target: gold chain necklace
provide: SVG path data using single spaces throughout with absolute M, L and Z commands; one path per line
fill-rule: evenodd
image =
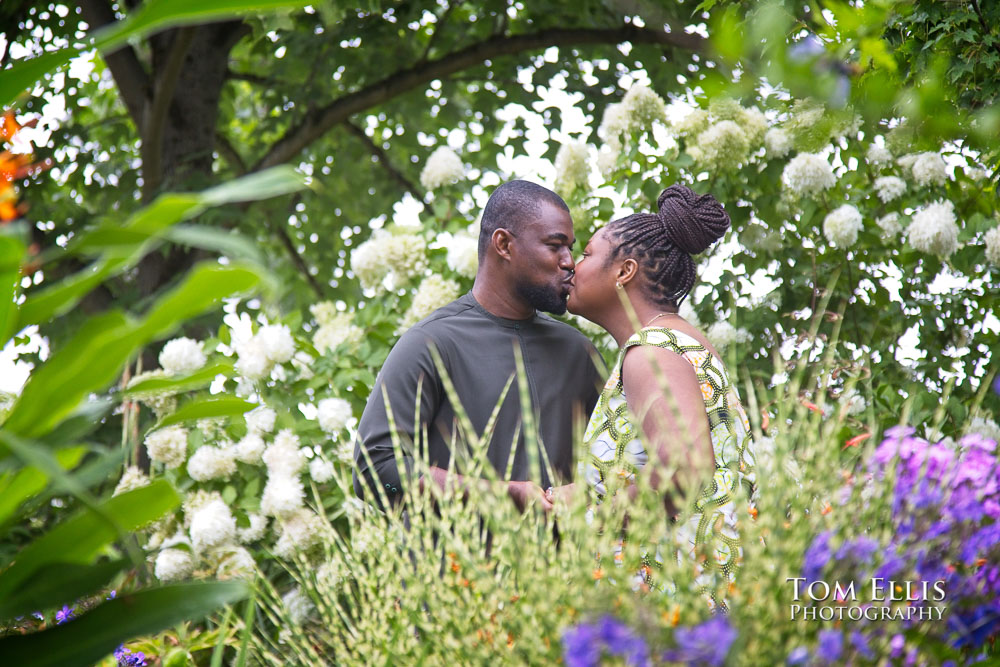
M 647 322 L 643 327 L 644 328 L 648 327 L 651 323 L 660 317 L 667 315 L 675 315 L 678 313 L 666 313 L 662 312 L 658 313 Z

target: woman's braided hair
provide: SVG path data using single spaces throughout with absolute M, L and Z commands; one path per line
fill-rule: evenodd
M 723 236 L 730 226 L 730 218 L 719 202 L 710 194 L 698 195 L 685 185 L 675 184 L 662 191 L 657 201 L 658 213 L 638 213 L 609 223 L 607 230 L 612 242 L 616 244 L 609 261 L 623 254 L 634 259 L 639 263 L 648 291 L 655 302 L 666 307 L 678 308 L 692 288 L 696 278 L 695 265 L 692 256 L 702 252 Z

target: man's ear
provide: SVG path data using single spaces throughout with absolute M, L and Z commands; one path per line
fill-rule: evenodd
M 616 281 L 623 286 L 627 285 L 630 281 L 636 277 L 638 272 L 638 264 L 634 259 L 628 258 L 623 261 L 618 270 L 616 277 Z
M 498 228 L 493 233 L 491 237 L 491 245 L 499 256 L 503 259 L 510 261 L 511 257 L 511 252 L 510 247 L 513 237 L 506 229 Z

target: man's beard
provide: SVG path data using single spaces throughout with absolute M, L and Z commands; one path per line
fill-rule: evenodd
M 519 281 L 515 286 L 515 293 L 536 310 L 561 315 L 566 312 L 566 294 L 562 289 L 547 285 L 539 285 Z

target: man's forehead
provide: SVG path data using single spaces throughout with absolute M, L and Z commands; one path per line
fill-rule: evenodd
M 530 229 L 544 235 L 555 233 L 563 233 L 572 237 L 572 220 L 569 212 L 547 202 L 539 202 L 537 209 L 532 211 L 530 215 L 526 216 L 523 223 L 525 228 Z

